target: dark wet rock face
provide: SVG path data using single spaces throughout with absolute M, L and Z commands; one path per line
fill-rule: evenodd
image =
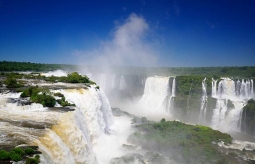
M 133 163 L 140 164 L 145 164 L 144 159 L 143 161 L 143 156 L 141 154 L 137 153 L 131 153 L 127 154 L 124 156 L 111 159 L 110 164 L 135 164 Z
M 123 149 L 129 151 L 133 151 L 137 149 L 137 146 L 133 145 L 123 144 L 122 147 Z
M 33 103 L 28 99 L 30 98 L 9 98 L 7 102 L 10 103 L 17 103 L 18 106 L 30 105 Z
M 171 161 L 161 154 L 159 153 L 151 152 L 147 152 L 144 157 L 145 157 L 148 162 L 148 163 L 153 164 L 175 164 L 173 163 L 175 162 Z

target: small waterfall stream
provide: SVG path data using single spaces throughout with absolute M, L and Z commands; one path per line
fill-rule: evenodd
M 206 82 L 206 77 L 202 82 L 202 91 L 201 104 L 199 117 L 199 121 L 202 125 L 206 120 L 205 116 L 206 117 L 207 104 L 207 100 L 208 96 L 207 98 Z
M 125 80 L 124 75 L 121 75 L 120 81 L 119 90 L 121 90 L 125 89 L 126 85 L 126 84 Z

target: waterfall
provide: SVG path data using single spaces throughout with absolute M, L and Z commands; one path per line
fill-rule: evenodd
M 175 91 L 176 93 L 176 86 L 175 77 L 173 78 L 172 89 L 172 97 L 175 97 L 176 95 Z
M 94 85 L 87 89 L 70 89 L 52 90 L 52 92 L 60 92 L 65 96 L 67 101 L 71 102 L 76 104 L 75 110 L 68 112 L 54 112 L 47 108 L 44 108 L 40 105 L 30 105 L 18 106 L 18 103 L 9 103 L 8 98 L 17 98 L 17 95 L 0 95 L 0 131 L 1 137 L 6 138 L 0 140 L 0 143 L 15 145 L 15 143 L 25 143 L 29 145 L 36 145 L 42 153 L 41 155 L 41 163 L 50 164 L 54 164 L 61 163 L 65 164 L 88 163 L 95 164 L 97 163 L 97 159 L 93 149 L 93 145 L 97 140 L 98 137 L 103 134 L 108 133 L 113 122 L 113 118 L 109 102 L 102 90 L 96 90 Z
M 234 98 L 236 94 L 235 91 L 235 82 L 232 80 L 228 78 L 222 78 L 224 79 L 220 81 L 218 85 L 218 89 L 217 96 L 219 98 Z
M 214 80 L 212 77 L 212 97 L 216 97 L 217 95 L 217 80 Z
M 218 88 L 217 85 L 214 79 L 212 79 L 212 96 L 217 99 L 216 105 L 214 111 L 213 109 L 212 123 L 212 127 L 219 129 L 240 131 L 241 130 L 241 126 L 242 114 L 243 108 L 246 103 L 248 99 L 252 98 L 253 90 L 253 80 L 248 80 L 250 79 L 244 80 L 245 79 L 235 81 L 228 78 L 222 78 L 218 84 Z M 215 90 L 216 87 L 219 90 Z
M 254 90 L 253 86 L 254 82 L 253 84 L 253 79 L 251 79 L 251 97 L 255 98 L 254 97 Z
M 216 103 L 216 106 L 214 110 L 213 109 L 212 123 L 212 127 L 217 129 L 221 126 L 220 125 L 224 124 L 225 116 L 225 114 L 227 110 L 227 100 L 222 99 L 218 99 Z
M 247 79 L 245 82 L 243 78 L 242 81 L 240 91 L 240 97 L 243 99 L 247 99 L 252 98 L 254 94 L 253 89 L 253 80 L 251 80 Z
M 114 74 L 111 80 L 111 89 L 114 89 L 115 87 L 115 74 Z
M 243 102 L 234 101 L 230 101 L 226 99 L 218 99 L 216 103 L 216 107 L 213 111 L 212 123 L 212 127 L 218 129 L 224 130 L 226 131 L 231 130 L 240 131 L 241 129 L 241 120 L 242 114 Z M 228 103 L 233 103 L 234 107 L 233 108 L 229 108 L 228 105 Z
M 168 113 L 173 114 L 173 109 L 174 105 L 173 107 L 174 99 L 176 96 L 176 85 L 175 78 L 177 77 L 173 77 L 172 87 L 171 92 L 172 90 L 171 95 L 166 106 L 167 110 L 168 108 Z
M 150 113 L 163 113 L 170 110 L 166 107 L 169 103 L 170 94 L 169 79 L 171 78 L 167 77 L 159 77 L 155 76 L 157 77 L 148 77 L 146 80 L 145 84 L 144 93 L 142 97 L 139 101 L 138 104 L 142 106 L 143 109 Z
M 204 123 L 206 118 L 204 117 L 206 117 L 207 101 L 207 97 L 206 82 L 206 77 L 202 82 L 202 92 L 201 103 L 200 110 L 199 121 L 200 123 Z
M 125 89 L 126 85 L 124 77 L 124 75 L 121 75 L 120 81 L 119 90 L 121 90 Z
M 238 79 L 236 83 L 236 96 L 239 97 L 240 96 L 241 84 L 240 80 Z

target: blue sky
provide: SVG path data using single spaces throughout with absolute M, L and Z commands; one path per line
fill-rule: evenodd
M 15 61 L 23 61 L 45 63 L 88 64 L 99 64 L 106 63 L 120 65 L 163 66 L 189 66 L 193 67 L 208 66 L 242 66 L 246 65 L 251 66 L 255 66 L 255 1 L 251 0 L 154 0 L 86 0 L 82 1 L 74 0 L 70 1 L 62 0 L 0 0 L 0 60 Z

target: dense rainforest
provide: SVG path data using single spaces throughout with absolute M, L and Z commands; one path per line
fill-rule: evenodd
M 236 78 L 241 77 L 245 77 L 249 78 L 251 77 L 255 77 L 255 66 L 230 67 L 131 67 L 113 66 L 113 70 L 117 71 L 120 73 L 124 74 L 128 74 L 132 71 L 132 74 L 137 74 L 160 75 L 203 75 L 205 76 L 210 75 L 218 77 L 221 76 L 233 77 Z M 78 66 L 80 65 L 58 64 L 44 64 L 40 63 L 22 62 L 4 61 L 0 61 L 0 71 L 50 71 L 59 69 L 77 71 Z M 103 68 L 96 66 L 82 66 L 85 70 L 89 70 L 91 72 L 105 72 L 107 71 Z
M 51 71 L 59 69 L 75 69 L 76 67 L 75 65 L 61 64 L 49 64 L 37 63 L 23 62 L 5 61 L 1 61 L 0 64 L 0 71 Z

